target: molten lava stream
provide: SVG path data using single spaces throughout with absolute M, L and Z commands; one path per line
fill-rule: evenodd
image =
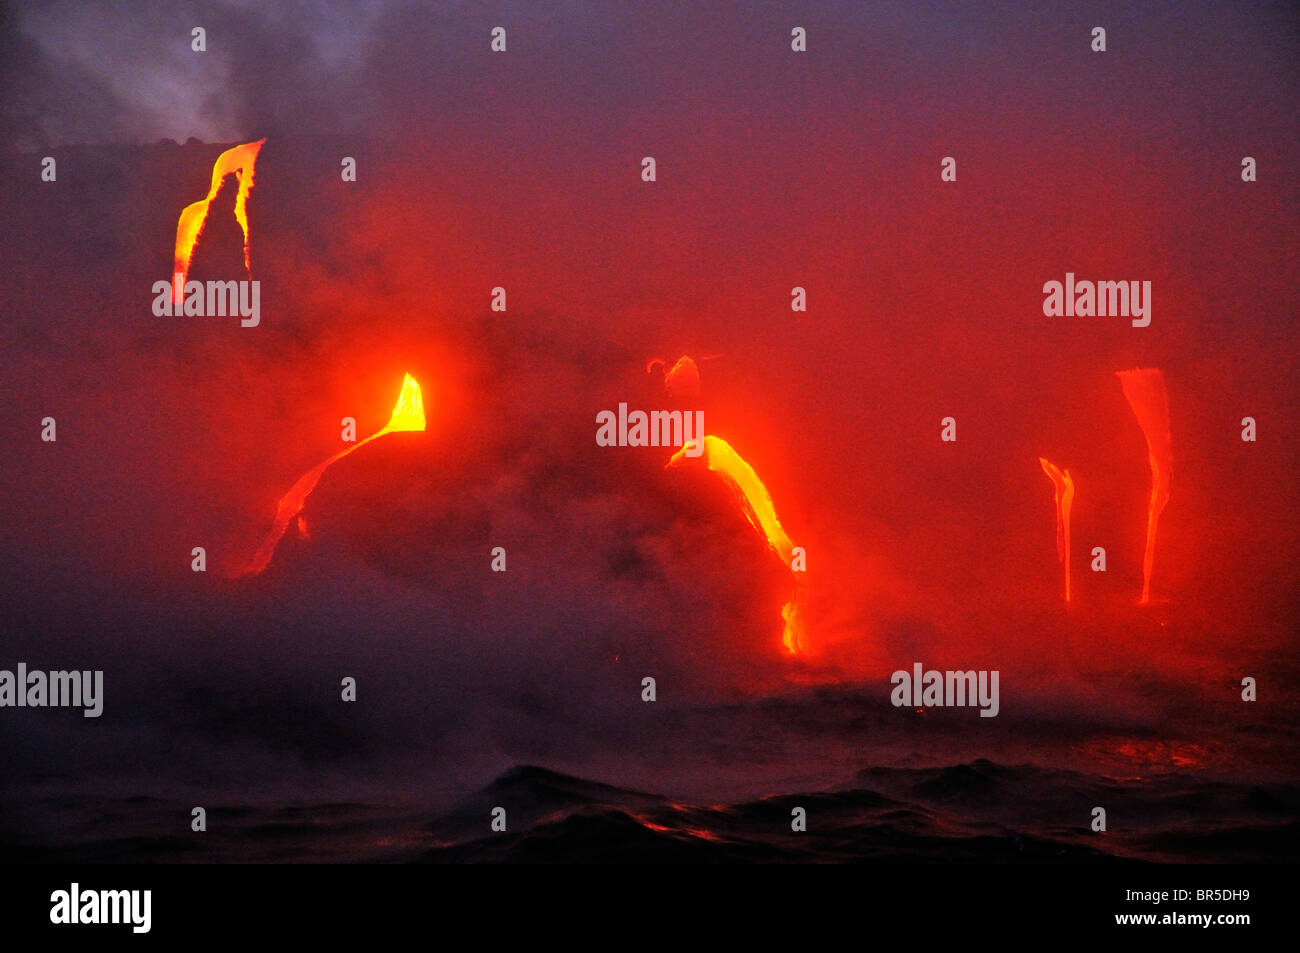
M 238 575 L 255 575 L 261 573 L 269 563 L 278 544 L 292 521 L 301 513 L 306 501 L 326 469 L 334 463 L 368 443 L 389 433 L 408 431 L 424 431 L 426 423 L 420 386 L 408 372 L 405 377 L 400 395 L 387 425 L 376 433 L 346 448 L 304 474 L 279 501 L 272 528 L 248 564 Z
M 254 166 L 261 147 L 267 141 L 263 139 L 234 147 L 220 154 L 214 165 L 209 193 L 205 199 L 187 206 L 182 212 L 178 222 L 173 271 L 173 303 L 183 303 L 185 279 L 189 272 L 194 249 L 207 218 L 211 203 L 215 199 L 226 176 L 235 174 L 239 182 L 234 211 L 235 216 L 243 232 L 245 269 L 251 275 L 249 252 L 249 230 L 246 211 L 247 197 L 254 184 Z
M 732 492 L 749 522 L 788 568 L 792 567 L 794 545 L 779 521 L 770 494 L 751 466 L 723 439 L 708 434 L 703 438 L 704 450 L 700 457 L 694 458 L 686 453 L 699 447 L 695 441 L 689 442 L 673 455 L 666 467 L 681 465 L 693 459 L 698 459 L 719 476 Z M 782 616 L 785 623 L 782 640 L 784 647 L 792 654 L 801 654 L 806 650 L 805 627 L 805 590 L 801 572 L 792 571 L 795 583 L 795 596 L 783 607 Z
M 1143 564 L 1143 584 L 1139 604 L 1145 605 L 1150 603 L 1150 591 L 1158 520 L 1170 497 L 1170 480 L 1172 468 L 1171 429 L 1167 390 L 1162 372 L 1154 367 L 1117 372 L 1124 392 L 1147 442 L 1149 464 L 1152 474 L 1152 483 L 1148 507 L 1147 533 Z
M 1068 470 L 1062 470 L 1041 456 L 1038 460 L 1043 470 L 1053 482 L 1056 513 L 1056 540 L 1058 556 L 1064 567 L 1064 602 L 1069 603 L 1071 599 L 1070 546 L 1070 513 L 1075 491 L 1074 484 Z

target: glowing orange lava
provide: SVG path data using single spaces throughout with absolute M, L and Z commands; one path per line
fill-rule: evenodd
M 408 372 L 405 377 L 398 401 L 392 412 L 389 423 L 375 434 L 346 448 L 303 475 L 279 501 L 272 528 L 255 554 L 239 575 L 253 575 L 261 573 L 269 563 L 279 542 L 294 518 L 298 517 L 307 499 L 328 467 L 371 441 L 390 433 L 406 431 L 424 431 L 426 423 L 420 386 Z
M 664 369 L 664 383 L 669 396 L 677 398 L 693 398 L 698 396 L 700 391 L 700 375 L 698 365 L 691 357 L 683 355 L 669 368 L 662 359 L 654 359 L 647 364 L 647 373 L 652 373 L 657 365 Z
M 1041 456 L 1038 460 L 1043 470 L 1052 481 L 1055 489 L 1056 525 L 1056 538 L 1058 557 L 1064 566 L 1064 599 L 1068 604 L 1071 600 L 1070 547 L 1070 512 L 1075 490 L 1073 481 L 1068 470 L 1062 470 Z
M 779 521 L 770 494 L 751 466 L 723 439 L 708 434 L 703 439 L 705 452 L 697 457 L 688 456 L 686 451 L 698 448 L 695 441 L 689 442 L 674 454 L 666 466 L 673 467 L 696 460 L 701 461 L 720 477 L 736 497 L 738 504 L 750 523 L 764 538 L 788 569 L 792 567 L 794 545 Z M 782 609 L 782 616 L 785 623 L 782 643 L 791 654 L 800 654 L 806 649 L 804 615 L 805 595 L 801 572 L 792 572 L 795 580 L 795 595 Z
M 183 301 L 185 280 L 190 268 L 194 248 L 205 224 L 211 203 L 216 198 L 225 176 L 234 174 L 239 182 L 234 212 L 243 232 L 245 269 L 251 274 L 248 243 L 249 230 L 246 212 L 247 197 L 253 186 L 255 162 L 261 147 L 267 140 L 263 139 L 234 147 L 220 154 L 214 165 L 209 193 L 205 199 L 187 206 L 182 212 L 178 223 L 173 272 L 173 302 L 180 305 Z
M 1117 372 L 1125 395 L 1147 440 L 1149 464 L 1152 472 L 1152 484 L 1149 502 L 1146 542 L 1143 564 L 1143 584 L 1139 605 L 1150 603 L 1150 588 L 1158 520 L 1170 497 L 1170 479 L 1172 468 L 1171 431 L 1167 391 L 1162 372 L 1154 367 Z

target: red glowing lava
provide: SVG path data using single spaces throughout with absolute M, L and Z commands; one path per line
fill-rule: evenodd
M 1143 584 L 1139 604 L 1144 605 L 1150 603 L 1150 591 L 1158 520 L 1170 497 L 1170 479 L 1172 468 L 1171 429 L 1167 390 L 1162 372 L 1154 367 L 1117 372 L 1124 392 L 1147 442 L 1152 481 L 1148 510 L 1146 542 L 1143 563 Z
M 669 368 L 662 359 L 651 360 L 647 365 L 647 373 L 653 373 L 656 367 L 662 368 L 665 387 L 669 397 L 681 399 L 690 399 L 700 396 L 700 375 L 698 365 L 691 357 L 683 355 Z
M 326 469 L 334 463 L 368 443 L 389 433 L 407 431 L 424 431 L 426 423 L 420 386 L 409 373 L 405 377 L 401 393 L 387 425 L 373 435 L 347 447 L 303 475 L 279 501 L 272 528 L 250 561 L 238 575 L 255 575 L 261 573 L 269 563 L 277 546 L 290 524 L 301 512 L 306 501 Z M 299 527 L 305 537 L 305 529 L 300 522 Z
M 1058 556 L 1063 565 L 1064 575 L 1064 601 L 1069 603 L 1071 599 L 1070 548 L 1070 513 L 1075 491 L 1074 484 L 1068 470 L 1062 470 L 1041 456 L 1038 460 L 1043 470 L 1053 482 L 1055 493 L 1056 521 L 1056 540 Z

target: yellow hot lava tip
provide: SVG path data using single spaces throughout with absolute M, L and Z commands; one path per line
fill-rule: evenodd
M 389 424 L 384 428 L 386 432 L 413 431 L 422 431 L 426 429 L 426 421 L 420 384 L 407 372 L 396 406 L 395 404 Z

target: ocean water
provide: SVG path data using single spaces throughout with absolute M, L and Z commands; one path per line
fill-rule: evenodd
M 409 804 L 328 803 L 214 808 L 209 813 L 207 834 L 156 834 L 188 813 L 189 805 L 145 797 L 104 800 L 74 796 L 29 806 L 63 817 L 62 835 L 38 844 L 10 831 L 2 850 L 7 862 L 204 862 L 651 863 L 910 862 L 1077 863 L 1121 860 L 1159 862 L 1294 862 L 1300 859 L 1300 787 L 1289 784 L 1238 784 L 1204 781 L 1180 772 L 1134 781 L 981 760 L 931 769 L 866 768 L 837 790 L 789 792 L 737 803 L 694 803 L 584 779 L 532 765 L 512 767 L 463 804 L 430 817 Z M 1109 831 L 1092 833 L 1080 800 L 1125 806 L 1108 816 Z M 506 832 L 490 832 L 487 805 L 509 805 Z M 791 831 L 792 809 L 807 811 L 807 831 Z
M 696 863 L 857 862 L 893 863 L 1294 862 L 1300 859 L 1300 783 L 1295 776 L 1295 731 L 1271 721 L 1228 727 L 1222 716 L 1161 711 L 1155 722 L 1075 711 L 1048 718 L 1010 711 L 983 721 L 971 710 L 903 711 L 882 703 L 879 687 L 820 687 L 744 702 L 668 708 L 637 730 L 596 737 L 547 763 L 500 763 L 509 753 L 481 737 L 435 757 L 408 753 L 374 765 L 359 783 L 344 784 L 317 764 L 308 775 L 284 775 L 278 785 L 252 773 L 192 790 L 133 775 L 106 776 L 97 789 L 82 777 L 47 777 L 0 793 L 0 857 L 9 862 L 313 863 L 672 862 Z M 206 805 L 207 831 L 189 830 L 193 805 Z M 506 809 L 506 831 L 491 830 L 491 811 Z M 1095 806 L 1106 810 L 1106 831 L 1090 829 Z M 806 831 L 791 830 L 796 807 L 806 813 Z

